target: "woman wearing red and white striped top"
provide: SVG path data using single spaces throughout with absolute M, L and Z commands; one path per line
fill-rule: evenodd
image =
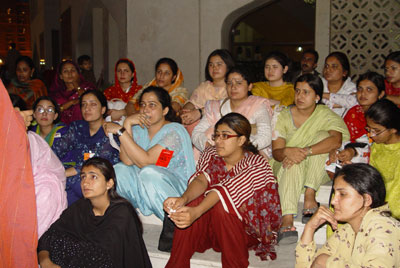
M 266 159 L 258 154 L 258 150 L 249 141 L 251 130 L 250 122 L 243 116 L 236 113 L 229 113 L 223 117 L 216 123 L 213 138 L 216 146 L 211 146 L 204 150 L 198 163 L 196 173 L 190 178 L 188 188 L 181 197 L 171 197 L 165 200 L 164 209 L 176 226 L 172 250 L 170 259 L 166 267 L 190 267 L 190 259 L 194 252 L 203 252 L 209 248 L 222 252 L 222 267 L 248 267 L 248 248 L 254 249 L 261 260 L 276 259 L 275 247 L 277 239 L 277 234 L 281 221 L 281 210 L 276 181 L 271 168 Z

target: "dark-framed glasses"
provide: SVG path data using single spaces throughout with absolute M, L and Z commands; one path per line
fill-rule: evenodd
M 241 135 L 232 135 L 226 134 L 222 133 L 224 134 L 213 134 L 211 137 L 213 141 L 216 141 L 219 137 L 222 140 L 226 140 L 234 137 L 238 137 Z
M 368 127 L 365 127 L 365 129 L 369 134 L 370 132 L 370 137 L 374 137 L 379 135 L 383 133 L 389 129 L 385 129 L 381 131 L 377 132 L 374 130 Z
M 46 108 L 42 107 L 37 107 L 35 111 L 36 112 L 42 114 L 45 112 L 48 113 L 54 113 L 56 112 L 54 107 L 50 107 Z

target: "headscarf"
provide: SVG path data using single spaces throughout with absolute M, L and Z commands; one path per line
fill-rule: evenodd
M 167 91 L 170 93 L 175 89 L 179 87 L 180 87 L 183 82 L 183 74 L 179 68 L 178 68 L 175 80 L 172 84 L 169 90 Z M 156 78 L 153 78 L 153 80 L 149 82 L 149 86 L 159 86 L 156 83 Z
M 120 58 L 115 65 L 115 83 L 104 91 L 104 95 L 106 96 L 107 100 L 111 100 L 115 98 L 122 99 L 126 104 L 142 87 L 143 86 L 137 84 L 137 80 L 136 69 L 134 64 L 130 59 L 126 58 Z M 132 79 L 130 88 L 128 92 L 125 92 L 122 88 L 119 82 L 117 75 L 117 67 L 119 63 L 121 63 L 122 60 L 127 61 L 132 64 L 133 68 L 133 79 Z

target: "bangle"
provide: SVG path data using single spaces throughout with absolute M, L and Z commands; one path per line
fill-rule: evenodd
M 202 109 L 201 108 L 197 110 L 200 112 L 200 120 L 203 116 Z
M 312 154 L 312 148 L 313 147 L 309 146 L 305 148 L 307 148 L 307 156 L 313 155 Z
M 118 137 L 121 137 L 126 130 L 123 126 L 122 128 L 117 131 L 116 135 L 118 135 Z

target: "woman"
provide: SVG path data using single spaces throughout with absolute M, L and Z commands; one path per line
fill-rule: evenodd
M 234 67 L 227 73 L 226 80 L 228 98 L 221 100 L 210 101 L 206 103 L 204 116 L 194 130 L 192 134 L 192 142 L 199 151 L 203 151 L 207 147 L 215 144 L 212 140 L 212 135 L 214 131 L 214 125 L 221 117 L 229 113 L 234 112 L 240 113 L 250 121 L 252 129 L 250 140 L 259 150 L 264 150 L 266 154 L 267 148 L 271 143 L 271 137 L 270 116 L 272 116 L 272 111 L 268 100 L 261 97 L 249 95 L 251 91 L 253 84 L 248 72 L 244 68 Z
M 341 147 L 342 141 L 348 141 L 349 134 L 346 126 L 341 118 L 324 105 L 320 104 L 322 99 L 323 85 L 318 75 L 306 74 L 298 78 L 295 85 L 295 105 L 284 109 L 275 115 L 272 142 L 272 152 L 274 159 L 271 163 L 279 184 L 279 192 L 282 205 L 283 222 L 281 227 L 279 241 L 283 244 L 296 243 L 298 234 L 293 224 L 293 219 L 297 212 L 298 201 L 303 190 L 305 187 L 305 195 L 303 214 L 303 224 L 309 219 L 313 212 L 319 207 L 314 195 L 321 185 L 329 180 L 325 170 L 325 162 L 330 151 Z
M 183 106 L 181 117 L 183 123 L 190 134 L 191 134 L 194 128 L 203 115 L 206 102 L 210 100 L 218 100 L 225 99 L 227 96 L 225 78 L 227 73 L 234 65 L 234 61 L 229 51 L 225 49 L 216 49 L 208 56 L 205 69 L 205 75 L 206 81 L 201 83 L 193 92 L 188 102 Z
M 391 217 L 389 208 L 385 203 L 385 187 L 382 177 L 376 169 L 366 164 L 360 163 L 345 166 L 335 174 L 334 185 L 335 196 L 332 201 L 334 212 L 325 207 L 321 206 L 305 227 L 301 238 L 296 248 L 296 268 L 321 267 L 400 267 L 400 223 Z M 327 221 L 333 228 L 337 229 L 338 222 L 345 222 L 327 241 L 323 247 L 317 251 L 313 237 L 316 230 Z
M 167 91 L 162 88 L 150 86 L 144 90 L 139 100 L 140 112 L 126 118 L 123 128 L 115 123 L 108 123 L 104 125 L 106 132 L 118 135 L 121 146 L 120 158 L 123 163 L 116 164 L 115 169 L 120 181 L 117 191 L 126 198 L 145 215 L 155 214 L 159 219 L 164 220 L 163 201 L 169 196 L 180 196 L 186 188 L 187 181 L 195 169 L 192 147 L 189 135 L 181 124 L 175 123 L 180 120 L 175 115 L 171 106 L 171 98 Z M 165 218 L 164 229 L 171 225 L 167 224 L 169 218 Z M 160 240 L 160 249 L 169 249 L 162 247 Z M 162 233 L 162 238 L 167 231 Z
M 84 161 L 94 156 L 98 156 L 106 159 L 113 164 L 119 163 L 119 153 L 117 149 L 113 148 L 102 127 L 104 120 L 104 116 L 107 111 L 107 101 L 104 95 L 100 91 L 94 90 L 88 90 L 83 93 L 80 98 L 80 104 L 83 120 L 74 121 L 70 125 L 67 133 L 53 143 L 53 149 L 59 158 L 63 160 L 66 171 L 65 172 L 67 177 L 66 188 L 69 205 L 81 198 L 82 194 L 79 182 L 79 174 Z
M 136 71 L 134 63 L 130 60 L 126 58 L 122 58 L 117 61 L 115 68 L 115 84 L 104 91 L 104 95 L 105 95 L 108 101 L 109 114 L 112 121 L 118 121 L 124 116 L 126 116 L 126 112 L 125 107 L 128 102 L 135 96 L 142 87 L 137 84 L 137 80 Z
M 39 240 L 38 251 L 39 264 L 42 268 L 53 267 L 152 267 L 149 258 L 142 236 L 142 226 L 135 210 L 129 202 L 118 195 L 116 191 L 117 182 L 114 170 L 111 163 L 102 158 L 95 157 L 88 160 L 83 164 L 80 176 L 81 180 L 80 184 L 85 198 L 80 200 L 63 212 L 61 216 Z
M 143 87 L 147 88 L 149 86 L 155 86 L 163 88 L 170 94 L 172 100 L 171 105 L 175 112 L 179 115 L 180 112 L 183 106 L 188 100 L 188 92 L 186 88 L 182 87 L 183 83 L 183 75 L 177 64 L 173 59 L 169 58 L 162 58 L 157 61 L 155 68 L 155 78 Z
M 371 148 L 371 155 L 370 164 L 376 168 L 382 174 L 386 189 L 386 200 L 388 203 L 394 217 L 400 219 L 400 144 L 400 109 L 395 104 L 388 100 L 384 99 L 378 101 L 370 107 L 366 113 L 367 129 L 369 135 L 374 142 Z
M 268 81 L 266 82 L 260 82 L 254 83 L 254 86 L 252 90 L 253 95 L 262 97 L 274 100 L 282 105 L 287 106 L 293 104 L 294 98 L 294 88 L 292 84 L 284 81 L 285 75 L 288 71 L 289 67 L 289 59 L 282 53 L 278 51 L 275 51 L 268 54 L 265 59 L 264 73 L 265 77 Z
M 16 78 L 13 78 L 8 88 L 8 92 L 12 94 L 16 94 L 22 97 L 27 104 L 28 108 L 32 107 L 33 102 L 40 97 L 47 95 L 47 91 L 46 87 L 43 82 L 39 79 L 35 79 L 35 67 L 33 62 L 31 58 L 27 56 L 22 56 L 17 59 L 16 64 Z
M 60 109 L 57 103 L 50 97 L 46 96 L 42 96 L 35 101 L 32 108 L 33 108 L 34 112 L 33 116 L 36 122 L 30 129 L 32 131 L 39 135 L 52 147 L 55 140 L 62 137 L 66 133 L 68 128 L 66 127 L 64 123 L 59 122 L 60 118 L 59 115 L 61 114 Z
M 247 119 L 242 115 L 235 113 L 229 113 L 223 117 L 216 123 L 213 137 L 216 146 L 210 146 L 203 152 L 195 173 L 191 176 L 187 190 L 179 197 L 170 197 L 164 201 L 164 209 L 177 227 L 175 233 L 171 255 L 166 267 L 189 267 L 192 255 L 196 252 L 203 252 L 210 248 L 222 252 L 222 267 L 248 267 L 249 248 L 254 249 L 261 260 L 276 259 L 276 252 L 274 248 L 281 219 L 280 203 L 277 188 L 277 184 L 270 166 L 265 158 L 258 155 L 258 151 L 250 141 L 251 127 Z
M 60 117 L 62 122 L 68 125 L 72 122 L 78 120 L 82 120 L 82 115 L 79 104 L 79 98 L 84 92 L 88 90 L 95 89 L 95 86 L 89 82 L 85 81 L 83 77 L 80 73 L 78 65 L 74 62 L 70 60 L 66 60 L 61 63 L 58 67 L 58 71 L 49 93 L 53 98 L 60 106 L 61 115 Z
M 344 116 L 347 110 L 357 104 L 357 100 L 355 96 L 356 90 L 356 85 L 351 81 L 350 74 L 350 65 L 347 57 L 344 53 L 340 52 L 332 52 L 327 56 L 325 60 L 325 64 L 323 70 L 323 79 L 324 87 L 323 102 L 337 114 L 342 117 Z
M 334 163 L 337 161 L 341 163 L 348 164 L 352 162 L 355 163 L 369 163 L 369 160 L 371 141 L 365 128 L 367 125 L 365 117 L 366 111 L 377 101 L 385 96 L 385 86 L 384 77 L 375 72 L 366 72 L 360 76 L 357 82 L 357 93 L 356 93 L 358 104 L 352 107 L 343 118 L 350 133 L 350 142 L 343 144 L 344 148 L 340 151 L 330 152 L 329 162 Z M 335 163 L 331 166 L 336 166 Z M 334 172 L 334 169 L 330 171 Z
M 386 88 L 386 92 L 387 98 L 393 102 L 397 105 L 400 105 L 400 51 L 396 51 L 391 53 L 386 57 L 385 62 L 385 70 L 386 82 L 385 80 Z

